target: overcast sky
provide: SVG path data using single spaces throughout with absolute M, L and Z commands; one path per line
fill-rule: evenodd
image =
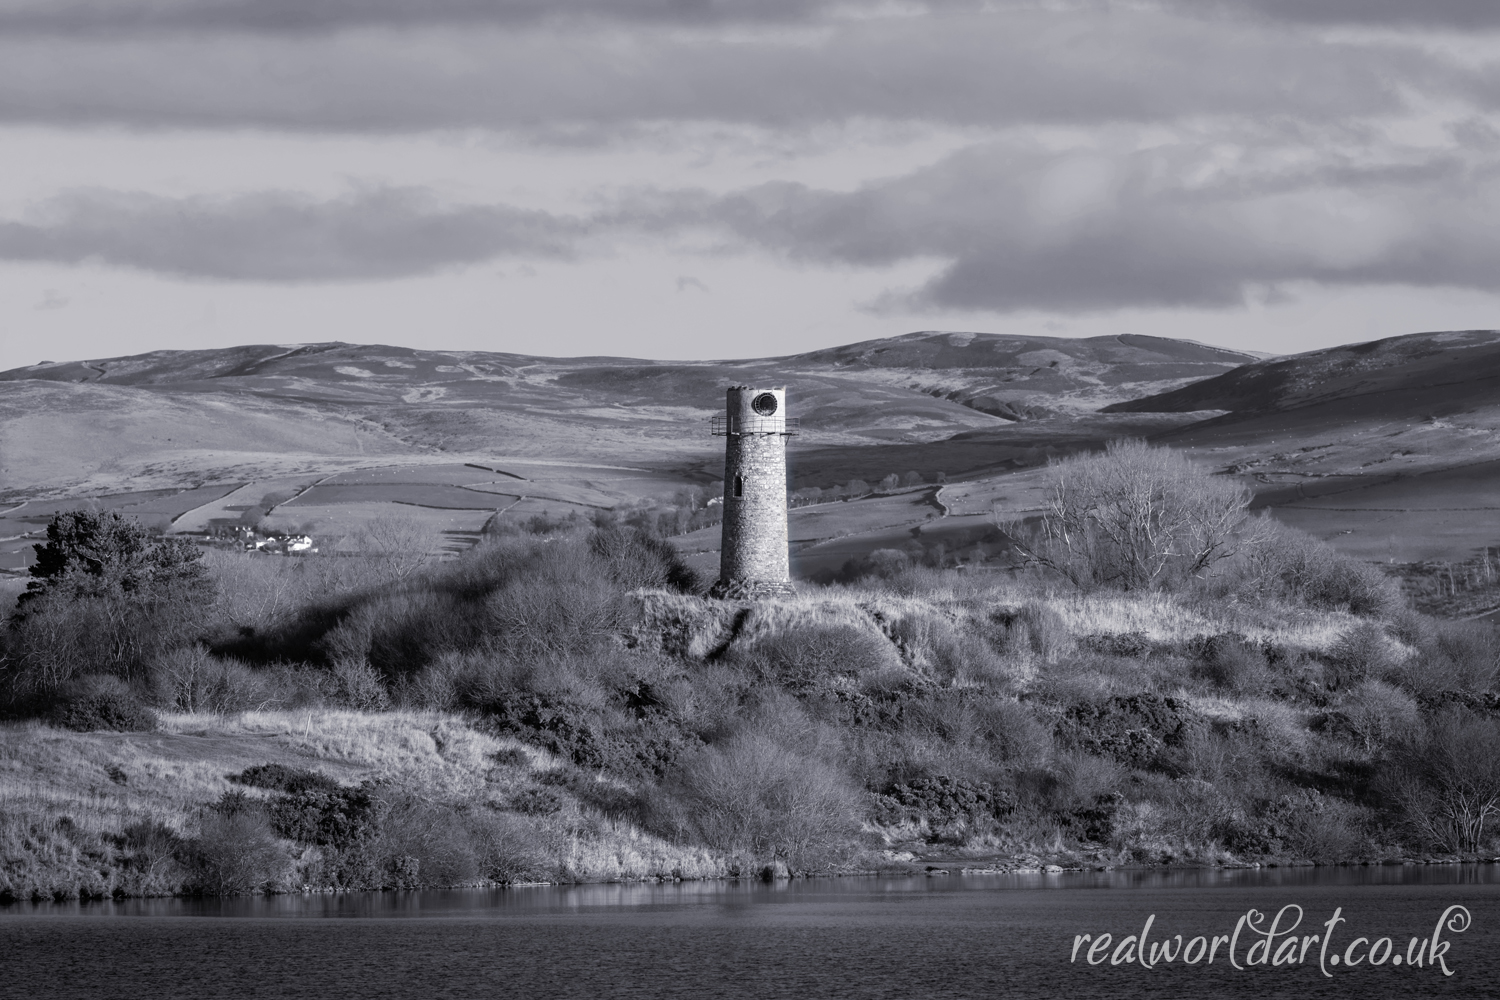
M 1491 0 L 1231 0 L 933 3 L 782 0 L 0 0 L 0 367 L 164 349 L 333 340 L 440 348 L 690 358 L 766 356 L 929 328 L 1071 336 L 1143 332 L 1279 353 L 1426 330 L 1500 327 L 1500 5 Z

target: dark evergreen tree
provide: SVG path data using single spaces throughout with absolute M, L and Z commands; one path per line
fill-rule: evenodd
M 146 600 L 199 597 L 210 585 L 200 550 L 190 542 L 174 539 L 154 539 L 142 523 L 114 512 L 75 511 L 56 514 L 48 524 L 46 543 L 33 546 L 38 560 L 30 569 L 31 581 L 21 602 L 56 594 L 76 599 L 127 595 Z

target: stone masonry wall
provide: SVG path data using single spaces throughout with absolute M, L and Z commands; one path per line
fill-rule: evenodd
M 726 438 L 725 490 L 719 592 L 732 597 L 790 590 L 786 486 L 786 438 L 778 432 L 729 434 Z M 785 418 L 784 391 L 734 387 L 728 391 L 727 414 L 733 421 L 746 421 L 742 426 L 767 426 L 763 417 L 758 425 L 750 401 L 766 391 L 777 396 L 778 407 L 773 427 Z

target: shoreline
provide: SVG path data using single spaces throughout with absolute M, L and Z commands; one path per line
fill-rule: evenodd
M 20 907 L 71 904 L 79 906 L 149 900 L 230 900 L 303 898 L 344 895 L 375 895 L 547 888 L 700 884 L 775 884 L 842 879 L 908 879 L 1019 875 L 1070 875 L 1103 873 L 1172 875 L 1193 872 L 1240 872 L 1300 869 L 1357 868 L 1377 869 L 1470 866 L 1500 866 L 1500 857 L 1453 857 L 1324 862 L 1251 862 L 1217 865 L 1116 865 L 1085 867 L 1046 865 L 1039 867 L 985 868 L 927 865 L 920 871 L 868 870 L 767 875 L 688 877 L 656 877 L 586 881 L 487 882 L 413 888 L 367 888 L 305 887 L 295 890 L 226 894 L 184 893 L 153 895 L 122 894 L 58 897 L 9 898 L 0 893 L 0 917 Z

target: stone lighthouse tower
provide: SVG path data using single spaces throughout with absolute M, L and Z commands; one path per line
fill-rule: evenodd
M 714 597 L 755 598 L 792 593 L 789 571 L 787 512 L 786 439 L 798 432 L 798 420 L 786 417 L 785 388 L 767 389 L 737 386 L 727 389 L 726 415 L 713 418 L 713 434 L 726 437 L 721 566 L 720 578 L 710 592 Z

